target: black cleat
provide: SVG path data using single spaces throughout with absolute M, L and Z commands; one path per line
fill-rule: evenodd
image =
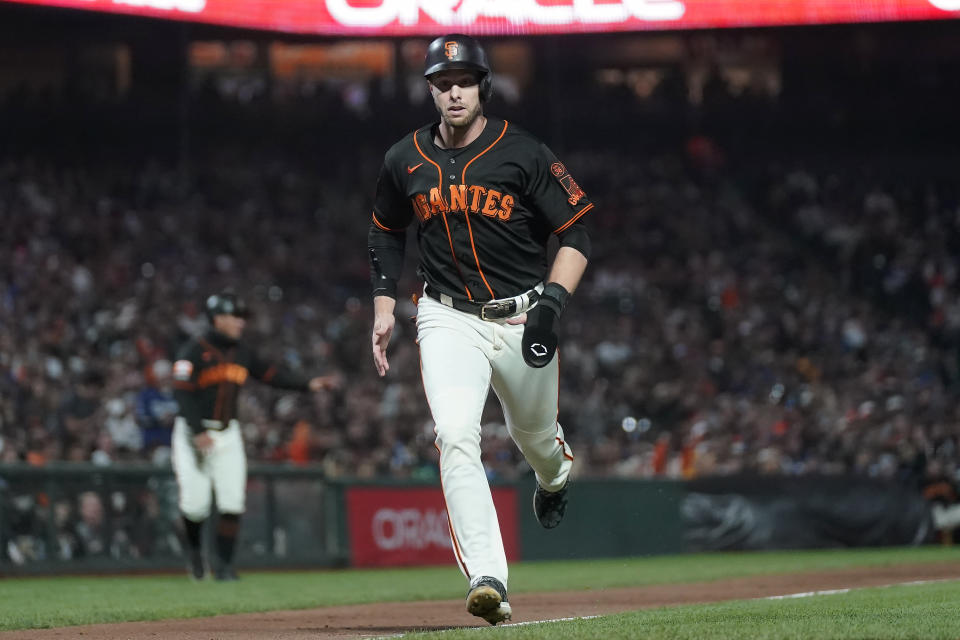
M 190 553 L 188 567 L 188 574 L 194 581 L 200 581 L 204 579 L 206 575 L 206 569 L 202 554 L 200 551 L 191 551 Z
M 218 568 L 215 574 L 215 580 L 223 582 L 237 581 L 239 578 L 234 568 L 231 564 L 227 564 Z
M 568 500 L 567 493 L 569 482 L 567 482 L 562 489 L 556 492 L 550 492 L 545 490 L 538 485 L 535 492 L 533 505 L 536 518 L 543 528 L 550 529 L 559 525 L 564 516 Z
M 497 579 L 489 576 L 485 576 L 478 579 L 473 585 L 468 593 L 466 607 L 468 612 L 475 616 L 482 618 L 492 625 L 511 619 L 512 611 L 507 599 L 505 586 Z

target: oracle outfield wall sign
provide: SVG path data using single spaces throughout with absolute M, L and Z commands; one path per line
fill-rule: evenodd
M 346 503 L 351 565 L 356 567 L 452 564 L 455 560 L 442 493 L 439 488 L 377 487 L 351 487 L 346 490 Z M 515 488 L 494 488 L 493 495 L 508 560 L 519 560 L 519 533 L 516 517 L 517 509 Z
M 814 24 L 862 22 L 932 20 L 960 17 L 960 0 L 496 0 L 33 0 L 12 0 L 19 3 L 68 7 L 299 33 L 359 35 L 424 35 L 455 31 L 480 34 L 563 33 Z

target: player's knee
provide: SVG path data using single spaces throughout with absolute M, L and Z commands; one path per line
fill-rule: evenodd
M 194 522 L 201 522 L 208 518 L 210 514 L 210 504 L 209 502 L 205 505 L 199 502 L 180 501 L 179 508 L 184 517 Z
M 220 513 L 226 513 L 233 514 L 238 516 L 244 513 L 245 509 L 245 498 L 243 495 L 225 496 L 222 499 L 218 494 L 218 509 Z
M 437 425 L 437 431 L 436 443 L 441 455 L 441 460 L 447 462 L 456 462 L 464 460 L 472 460 L 480 455 L 480 439 L 478 430 L 468 429 L 461 425 L 447 423 Z
M 542 439 L 551 440 L 555 438 L 557 431 L 557 422 L 555 418 L 549 418 L 545 419 L 541 417 L 532 416 L 527 418 L 513 419 L 509 422 L 509 428 L 511 433 L 515 435 L 519 434 L 525 436 L 525 439 L 530 440 Z

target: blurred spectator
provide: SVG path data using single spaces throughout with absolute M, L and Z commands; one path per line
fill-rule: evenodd
M 143 447 L 143 435 L 134 417 L 132 403 L 125 397 L 113 397 L 105 403 L 107 416 L 104 422 L 106 433 L 110 439 L 112 448 L 116 450 L 119 459 L 135 460 L 140 458 L 140 453 Z
M 312 458 L 312 447 L 311 428 L 308 422 L 304 420 L 300 420 L 293 426 L 293 433 L 291 438 L 287 445 L 287 458 L 293 463 L 297 465 L 304 465 L 309 464 Z
M 169 452 L 173 422 L 177 411 L 177 405 L 172 392 L 172 367 L 169 360 L 159 358 L 147 367 L 144 387 L 137 393 L 135 413 L 137 422 L 142 430 L 144 457 L 152 457 L 157 455 L 157 449 L 165 449 Z M 164 457 L 163 450 L 159 456 Z
M 94 447 L 95 440 L 104 416 L 104 409 L 101 395 L 103 390 L 104 378 L 99 372 L 87 371 L 82 374 L 73 391 L 69 392 L 62 406 L 61 445 L 66 459 L 77 461 L 87 460 Z
M 902 104 L 904 91 L 864 98 L 837 79 L 813 107 L 803 98 L 761 99 L 748 88 L 735 93 L 715 68 L 696 104 L 675 73 L 646 98 L 620 87 L 599 103 L 596 91 L 569 91 L 556 117 L 569 169 L 599 204 L 590 223 L 595 242 L 591 267 L 564 320 L 560 418 L 578 455 L 575 474 L 680 477 L 747 471 L 790 474 L 855 472 L 920 486 L 932 469 L 954 487 L 960 479 L 960 203 L 950 163 L 935 151 L 945 135 L 883 135 L 885 120 L 951 122 L 951 111 L 917 112 L 923 100 Z M 373 181 L 388 138 L 416 105 L 383 105 L 373 93 L 361 96 L 362 116 L 320 89 L 267 104 L 240 103 L 206 92 L 191 96 L 189 162 L 179 163 L 156 151 L 162 144 L 122 133 L 143 130 L 141 105 L 131 102 L 89 110 L 91 139 L 79 138 L 68 148 L 32 137 L 27 151 L 0 151 L 0 209 L 6 224 L 0 249 L 0 460 L 116 460 L 136 450 L 124 404 L 133 392 L 144 460 L 165 449 L 170 411 L 165 386 L 168 358 L 184 340 L 207 329 L 196 305 L 205 292 L 232 285 L 251 295 L 257 321 L 250 326 L 269 354 L 295 368 L 339 371 L 351 382 L 340 398 L 290 399 L 261 388 L 245 390 L 239 406 L 250 459 L 319 465 L 328 475 L 434 477 L 437 465 L 429 414 L 421 392 L 412 326 L 397 323 L 394 365 L 386 382 L 378 381 L 367 358 L 370 309 L 364 238 Z M 528 472 L 500 441 L 501 428 L 485 422 L 484 437 L 494 441 L 485 463 L 490 476 L 512 479 Z M 53 106 L 45 112 L 52 143 L 78 128 L 75 120 L 59 122 Z M 538 109 L 550 86 L 535 86 L 506 110 Z M 631 137 L 607 135 L 615 124 L 642 120 L 650 124 Z M 7 121 L 31 120 L 21 107 L 6 104 Z M 933 87 L 952 86 L 950 73 L 931 70 Z M 401 301 L 403 315 L 415 315 L 414 305 Z M 90 153 L 112 140 L 109 154 Z M 415 294 L 418 282 L 400 283 Z
M 93 556 L 106 554 L 108 542 L 106 538 L 107 534 L 105 526 L 105 512 L 103 503 L 99 494 L 93 491 L 85 491 L 77 496 L 79 520 L 76 524 L 75 530 L 78 540 L 78 555 L 85 556 Z

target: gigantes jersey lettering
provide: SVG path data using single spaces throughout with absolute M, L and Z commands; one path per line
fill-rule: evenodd
M 595 206 L 548 147 L 523 130 L 506 121 L 488 116 L 485 128 L 477 139 L 463 148 L 443 149 L 434 144 L 436 125 L 424 127 L 406 136 L 386 153 L 378 182 L 372 223 L 384 231 L 401 231 L 417 218 L 420 255 L 419 275 L 431 286 L 455 298 L 479 301 L 515 296 L 528 290 L 546 278 L 547 244 L 550 234 L 561 234 Z

